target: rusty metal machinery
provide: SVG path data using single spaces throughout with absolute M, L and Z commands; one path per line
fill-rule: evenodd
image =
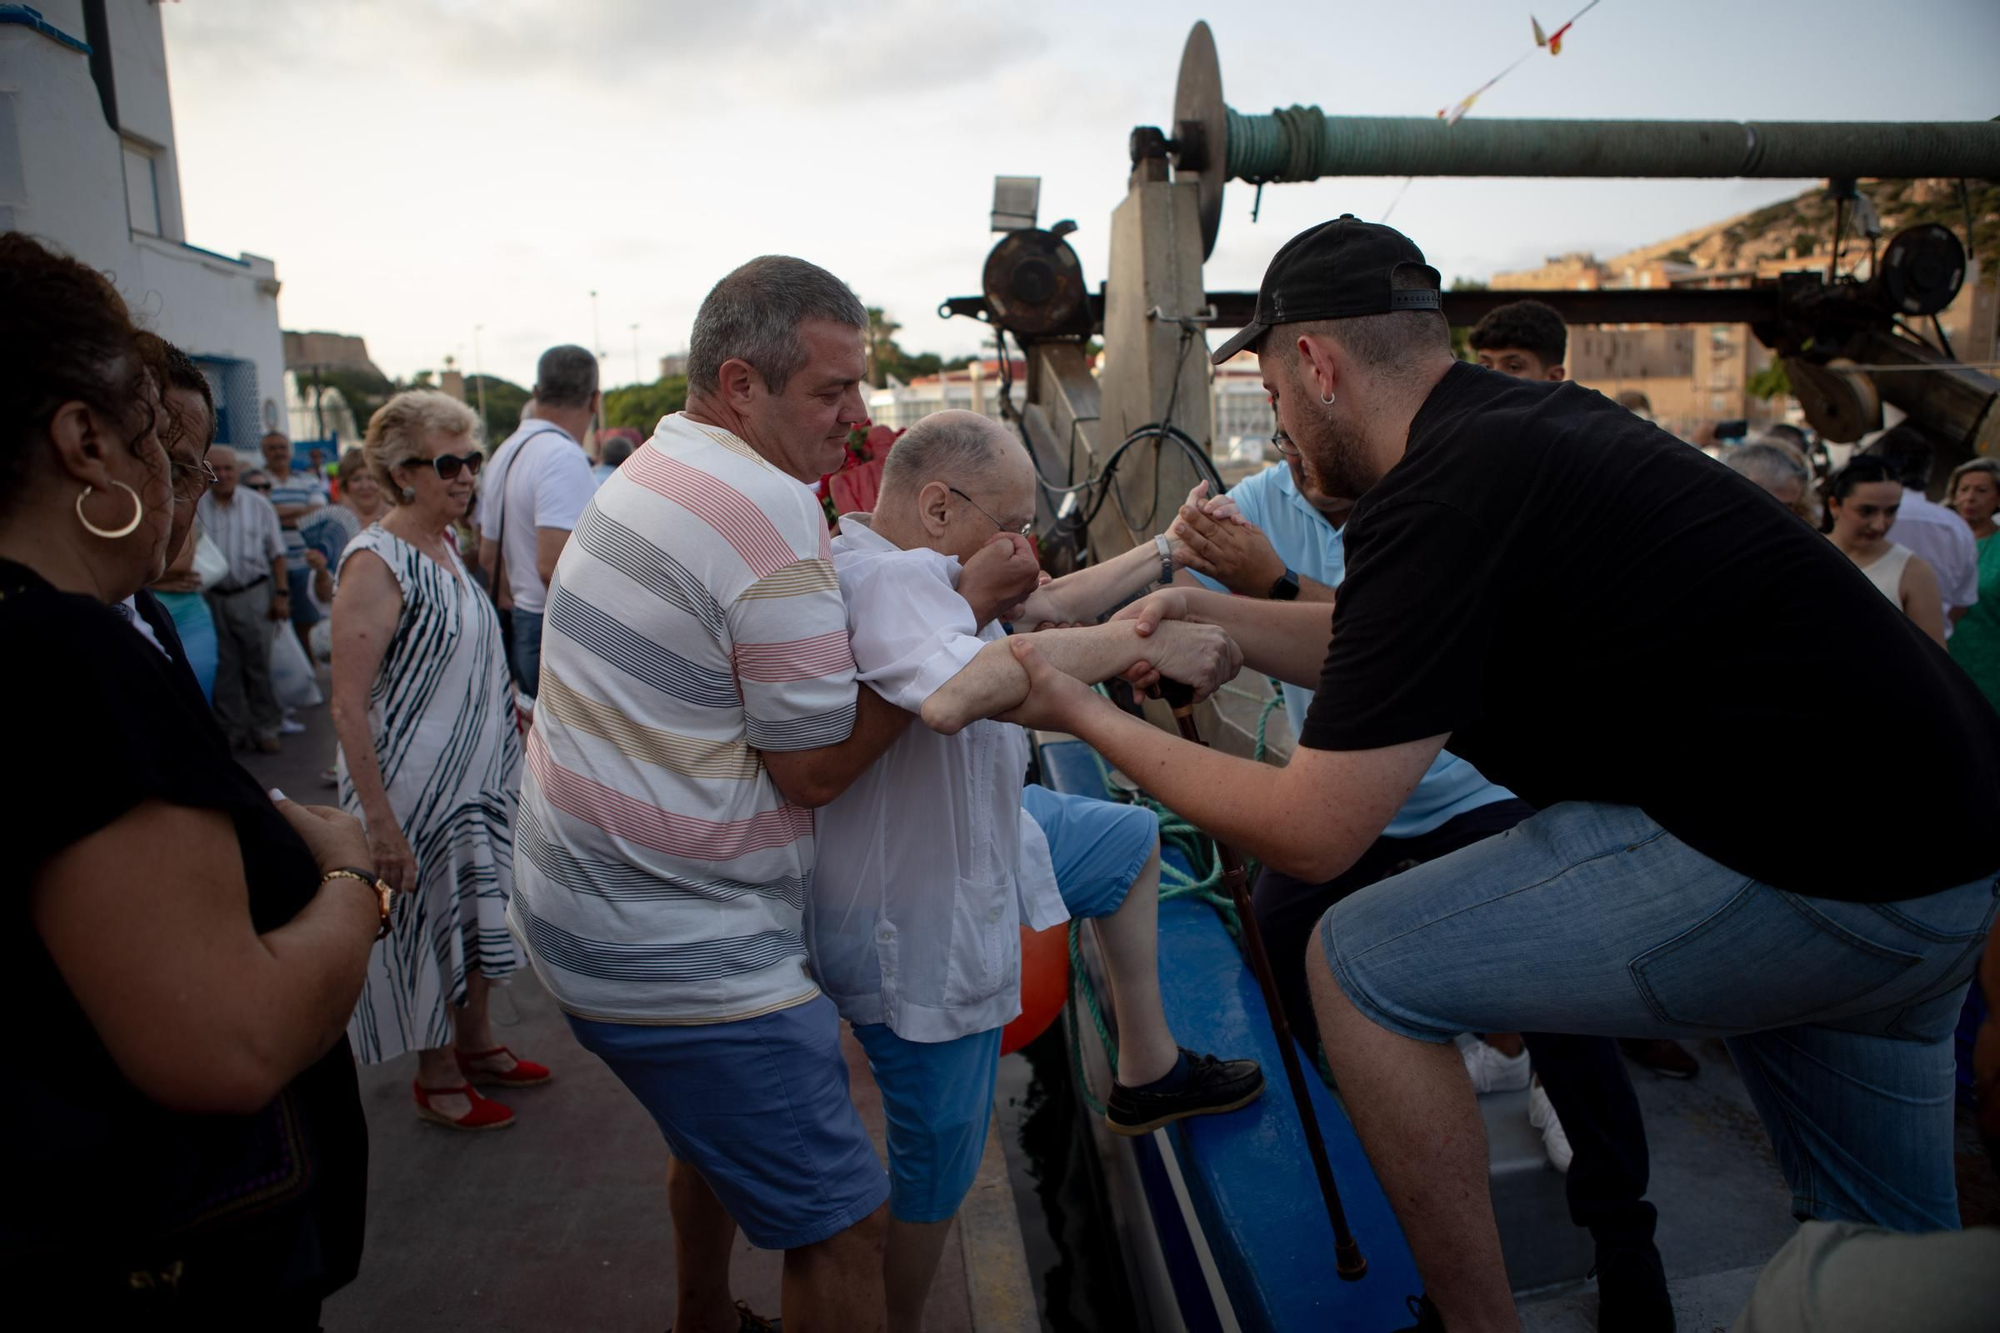
M 1129 194 L 1113 215 L 1108 280 L 1093 294 L 1064 235 L 1073 225 L 1009 233 L 988 256 L 981 296 L 948 299 L 939 313 L 987 320 L 1019 343 L 1028 363 L 1027 405 L 1017 420 L 1044 474 L 1043 518 L 1062 543 L 1112 552 L 1148 537 L 1173 516 L 1164 497 L 1209 474 L 1206 329 L 1239 327 L 1249 319 L 1254 292 L 1206 292 L 1199 270 L 1215 244 L 1227 182 L 1276 183 L 1332 176 L 1824 177 L 1843 187 L 1862 177 L 2000 178 L 2000 121 L 1959 123 L 1653 122 L 1342 117 L 1301 106 L 1248 116 L 1226 105 L 1212 33 L 1198 22 L 1185 43 L 1169 133 L 1153 126 L 1132 131 Z M 1879 426 L 1883 401 L 1897 405 L 1938 440 L 1947 459 L 2000 454 L 2000 382 L 1915 335 L 1906 321 L 1933 316 L 1957 296 L 1967 268 L 1963 247 L 1947 228 L 1925 223 L 1891 237 L 1869 281 L 1798 271 L 1742 288 L 1449 292 L 1443 310 L 1454 325 L 1470 325 L 1499 304 L 1529 298 L 1545 301 L 1572 324 L 1744 323 L 1781 357 L 1810 422 L 1825 438 L 1843 443 Z M 1093 378 L 1082 347 L 1094 332 L 1105 338 L 1105 372 Z

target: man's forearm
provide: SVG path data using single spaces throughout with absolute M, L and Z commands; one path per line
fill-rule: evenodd
M 1029 599 L 1023 621 L 1030 625 L 1053 621 L 1060 623 L 1093 621 L 1161 580 L 1158 548 L 1149 542 L 1134 547 L 1112 559 L 1088 566 L 1039 588 Z
M 791 802 L 811 809 L 829 803 L 843 792 L 902 734 L 913 715 L 889 703 L 865 685 L 857 689 L 855 722 L 848 738 L 836 744 L 803 751 L 761 751 L 765 767 L 781 793 Z
M 288 589 L 288 578 L 286 558 L 282 554 L 271 560 L 271 577 L 281 590 Z
M 924 701 L 921 714 L 926 725 L 943 734 L 954 734 L 973 721 L 1007 711 L 1027 698 L 1028 676 L 1013 655 L 1005 639 L 987 644 L 968 664 Z M 1030 639 L 1054 668 L 1092 685 L 1123 673 L 1140 661 L 1148 660 L 1148 640 L 1140 637 L 1131 621 L 1045 631 L 1021 636 Z
M 1109 764 L 1138 783 L 1147 793 L 1223 842 L 1261 861 L 1285 858 L 1297 830 L 1293 821 L 1278 818 L 1277 799 L 1283 770 L 1264 763 L 1235 757 L 1191 743 L 1130 715 L 1105 701 L 1076 721 L 1074 734 L 1097 750 Z
M 1186 592 L 1190 618 L 1222 627 L 1240 645 L 1246 666 L 1260 673 L 1307 689 L 1317 687 L 1331 637 L 1331 604 L 1327 602 L 1274 602 L 1197 589 Z

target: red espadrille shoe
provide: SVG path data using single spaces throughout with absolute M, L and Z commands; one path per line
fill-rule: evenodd
M 468 1085 L 426 1089 L 413 1079 L 413 1089 L 420 1118 L 461 1130 L 486 1130 L 508 1127 L 514 1122 L 514 1114 L 508 1107 L 483 1097 Z M 455 1119 L 432 1108 L 429 1101 L 430 1096 L 461 1095 L 469 1102 L 469 1111 Z
M 551 1071 L 545 1066 L 516 1057 L 506 1046 L 479 1052 L 464 1052 L 454 1049 L 454 1057 L 461 1072 L 470 1082 L 483 1085 L 525 1086 L 543 1083 L 552 1077 Z M 514 1066 L 503 1070 L 477 1067 L 476 1063 L 502 1054 L 515 1060 Z

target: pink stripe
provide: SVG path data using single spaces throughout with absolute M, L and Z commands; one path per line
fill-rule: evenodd
M 763 682 L 797 681 L 850 672 L 854 665 L 846 632 L 842 630 L 794 641 L 763 644 L 737 644 L 733 650 L 738 677 Z
M 667 812 L 562 767 L 550 758 L 538 728 L 529 732 L 527 758 L 541 791 L 556 808 L 609 834 L 682 859 L 712 862 L 726 861 L 749 852 L 783 847 L 813 833 L 813 813 L 790 803 L 740 821 L 716 822 Z
M 798 560 L 797 554 L 753 501 L 714 475 L 691 467 L 653 447 L 636 451 L 622 470 L 644 487 L 676 503 L 709 524 L 737 553 L 760 579 Z

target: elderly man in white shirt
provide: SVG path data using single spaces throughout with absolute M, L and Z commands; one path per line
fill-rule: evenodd
M 943 412 L 919 421 L 888 454 L 875 513 L 845 516 L 832 548 L 860 681 L 930 724 L 907 730 L 853 786 L 818 812 L 818 861 L 807 904 L 806 936 L 815 974 L 867 1051 L 887 1117 L 892 1198 L 885 1270 L 890 1333 L 917 1328 L 946 1233 L 978 1167 L 990 1114 L 1002 1027 L 1019 1012 L 1019 925 L 1042 929 L 1074 917 L 1095 919 L 1110 974 L 1120 1033 L 1119 1075 L 1106 1115 L 1113 1131 L 1136 1135 L 1185 1116 L 1233 1111 L 1262 1092 L 1257 1064 L 1192 1054 L 1177 1047 L 1161 1008 L 1157 974 L 1158 824 L 1147 809 L 1021 787 L 1030 752 L 1023 728 L 984 717 L 1027 691 L 998 621 L 984 625 L 956 585 L 963 560 L 994 542 L 1012 543 L 1026 573 L 1035 567 L 1026 532 L 1036 507 L 1032 462 L 1007 430 L 972 412 Z M 1176 637 L 1141 639 L 1128 621 L 1036 632 L 1036 644 L 1062 670 L 1096 683 L 1142 663 L 1208 694 L 1241 666 L 1235 644 L 1209 627 L 1169 622 Z M 1180 550 L 1164 539 L 1040 588 L 1005 618 L 1026 624 L 1086 622 L 1174 573 Z
M 274 627 L 290 618 L 284 537 L 276 510 L 262 495 L 238 485 L 236 455 L 228 446 L 214 446 L 206 457 L 217 479 L 196 508 L 202 526 L 229 562 L 229 573 L 205 594 L 218 637 L 218 670 L 214 694 L 214 713 L 234 747 L 277 753 L 282 715 L 270 679 L 270 655 Z

